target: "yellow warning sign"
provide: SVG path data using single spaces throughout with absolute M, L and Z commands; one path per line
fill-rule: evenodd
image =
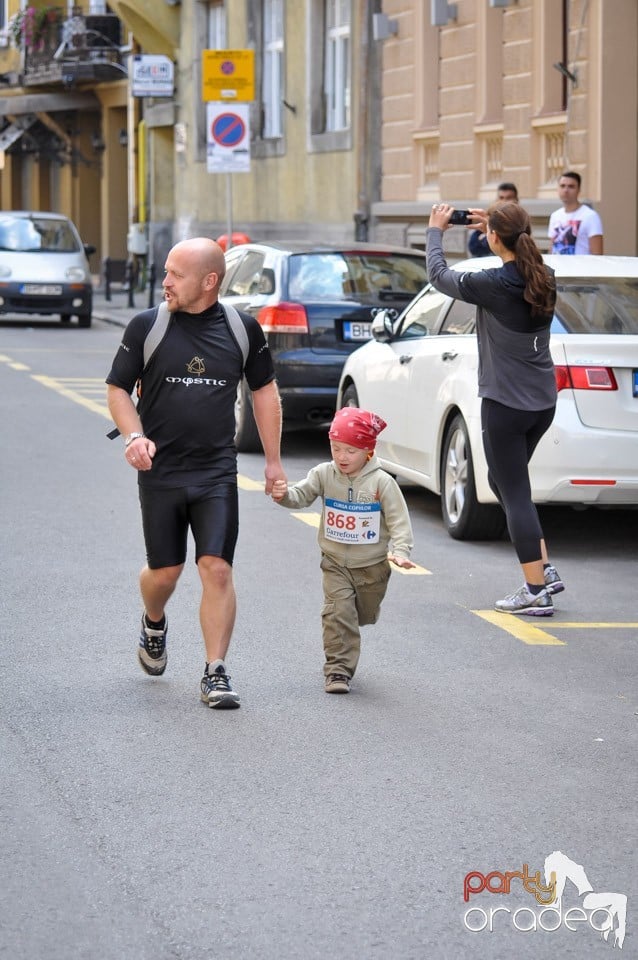
M 207 102 L 212 101 L 253 101 L 255 92 L 254 67 L 254 51 L 250 49 L 241 50 L 202 50 L 202 99 Z

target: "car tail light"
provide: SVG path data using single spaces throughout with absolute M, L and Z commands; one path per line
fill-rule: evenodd
M 555 372 L 557 389 L 559 392 L 563 389 L 593 390 L 614 391 L 618 389 L 616 379 L 612 369 L 604 366 L 555 366 Z
M 257 315 L 257 319 L 265 333 L 287 333 L 300 334 L 309 332 L 308 321 L 305 308 L 301 304 L 286 302 L 280 303 L 262 308 Z

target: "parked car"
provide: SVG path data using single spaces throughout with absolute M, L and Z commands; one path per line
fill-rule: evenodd
M 458 539 L 491 539 L 503 534 L 504 516 L 489 487 L 481 436 L 477 375 L 478 360 L 474 306 L 445 296 L 427 285 L 396 321 L 380 312 L 372 323 L 373 339 L 347 358 L 339 386 L 338 406 L 359 405 L 380 414 L 389 424 L 378 440 L 377 450 L 384 468 L 441 495 L 442 518 L 450 535 Z M 557 271 L 557 300 L 550 341 L 559 393 L 554 423 L 535 451 L 530 467 L 535 502 L 605 507 L 638 505 L 638 258 L 589 256 L 547 256 L 543 259 Z M 472 271 L 501 265 L 494 256 L 454 264 L 458 271 Z
M 341 245 L 263 243 L 245 243 L 226 252 L 227 271 L 220 289 L 220 300 L 255 316 L 263 328 L 273 357 L 282 403 L 285 428 L 291 428 L 325 424 L 331 420 L 335 412 L 339 379 L 345 358 L 370 336 L 371 320 L 377 312 L 385 308 L 387 316 L 397 316 L 427 280 L 424 253 L 414 249 L 377 244 L 352 242 Z M 249 399 L 249 392 L 244 382 L 239 389 L 236 409 L 237 425 L 236 443 L 240 451 L 260 450 L 258 435 Z
M 63 323 L 69 323 L 72 316 L 77 316 L 79 325 L 85 327 L 91 326 L 92 304 L 92 281 L 87 257 L 96 250 L 94 246 L 82 243 L 75 225 L 66 217 L 57 213 L 22 211 L 1 211 L 0 216 L 0 314 L 20 314 L 59 315 Z

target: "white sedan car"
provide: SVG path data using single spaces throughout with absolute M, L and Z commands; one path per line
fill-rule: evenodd
M 374 411 L 388 422 L 377 443 L 377 454 L 386 470 L 441 495 L 443 520 L 450 535 L 457 539 L 491 539 L 502 535 L 505 518 L 488 485 L 486 465 L 481 438 L 480 400 L 477 394 L 478 353 L 475 332 L 475 306 L 444 296 L 428 284 L 396 320 L 383 311 L 372 321 L 372 339 L 348 357 L 340 381 L 337 406 L 354 405 Z M 548 256 L 544 258 L 557 274 L 557 302 L 551 332 L 551 345 L 559 392 L 554 422 L 538 446 L 530 465 L 533 494 L 536 503 L 626 507 L 638 505 L 638 257 Z M 499 266 L 500 259 L 491 257 L 456 263 L 453 268 L 461 272 Z

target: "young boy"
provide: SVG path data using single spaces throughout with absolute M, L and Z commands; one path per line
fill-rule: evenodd
M 305 479 L 289 487 L 285 480 L 275 481 L 271 497 L 282 505 L 294 509 L 311 505 L 318 496 L 322 498 L 323 506 L 318 536 L 323 576 L 324 605 L 322 612 L 323 643 L 326 660 L 324 667 L 325 691 L 332 694 L 347 694 L 359 660 L 361 640 L 359 627 L 377 622 L 390 575 L 390 561 L 403 568 L 415 567 L 409 558 L 413 542 L 411 525 L 405 501 L 396 481 L 380 467 L 374 453 L 377 436 L 387 424 L 373 413 L 355 407 L 347 407 L 337 412 L 330 427 L 329 436 L 333 460 L 312 468 Z M 390 540 L 394 551 L 387 553 Z

